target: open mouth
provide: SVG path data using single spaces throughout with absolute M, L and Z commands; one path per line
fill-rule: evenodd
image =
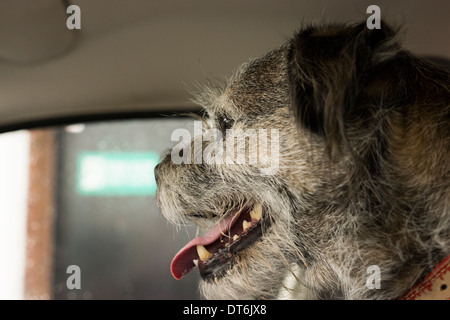
M 171 263 L 171 272 L 175 279 L 179 280 L 198 266 L 201 276 L 205 279 L 215 276 L 219 276 L 232 265 L 232 261 L 236 254 L 254 243 L 261 237 L 263 232 L 261 220 L 262 216 L 262 208 L 261 204 L 257 203 L 251 207 L 245 207 L 234 210 L 222 219 L 205 235 L 192 240 L 177 253 Z

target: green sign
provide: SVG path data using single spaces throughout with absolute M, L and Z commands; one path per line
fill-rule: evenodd
M 77 192 L 83 195 L 118 196 L 151 195 L 155 195 L 157 187 L 154 175 L 154 168 L 159 162 L 159 154 L 155 152 L 83 152 L 78 155 L 77 164 Z

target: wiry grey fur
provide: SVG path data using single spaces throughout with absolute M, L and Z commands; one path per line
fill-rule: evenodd
M 233 120 L 232 129 L 275 128 L 280 131 L 280 148 L 279 171 L 274 175 L 261 175 L 257 167 L 248 165 L 174 164 L 167 156 L 157 168 L 158 202 L 163 213 L 172 223 L 183 224 L 191 220 L 203 226 L 215 224 L 231 208 L 260 201 L 263 208 L 263 223 L 273 221 L 260 240 L 237 255 L 226 275 L 212 280 L 201 281 L 200 290 L 205 298 L 246 299 L 260 298 L 359 299 L 395 299 L 400 297 L 450 253 L 450 75 L 433 64 L 402 49 L 396 40 L 395 31 L 384 23 L 381 30 L 368 30 L 362 25 L 332 25 L 304 28 L 290 42 L 260 58 L 246 63 L 229 80 L 224 88 L 207 90 L 197 99 L 207 112 L 206 123 L 212 127 L 220 127 L 221 116 Z M 381 271 L 381 289 L 369 289 L 366 285 L 370 265 L 378 265 Z

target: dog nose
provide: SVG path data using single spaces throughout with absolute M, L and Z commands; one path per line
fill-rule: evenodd
M 160 170 L 161 166 L 161 162 L 155 166 L 154 171 L 155 180 L 158 185 L 159 183 L 159 172 L 161 169 Z
M 157 184 L 158 185 L 161 180 L 160 178 L 161 178 L 162 173 L 168 166 L 171 159 L 170 155 L 165 155 L 162 160 L 155 166 L 154 170 L 154 174 L 155 180 Z

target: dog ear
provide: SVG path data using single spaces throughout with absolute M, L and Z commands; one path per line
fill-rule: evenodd
M 324 136 L 330 153 L 336 146 L 339 150 L 340 143 L 347 140 L 345 132 L 346 122 L 357 111 L 356 105 L 359 97 L 362 93 L 371 69 L 391 57 L 397 52 L 399 47 L 395 39 L 396 32 L 385 23 L 381 23 L 381 29 L 368 29 L 365 22 L 357 25 L 331 25 L 320 27 L 308 27 L 297 33 L 289 44 L 288 61 L 288 70 L 291 101 L 295 116 L 300 124 L 313 132 Z

